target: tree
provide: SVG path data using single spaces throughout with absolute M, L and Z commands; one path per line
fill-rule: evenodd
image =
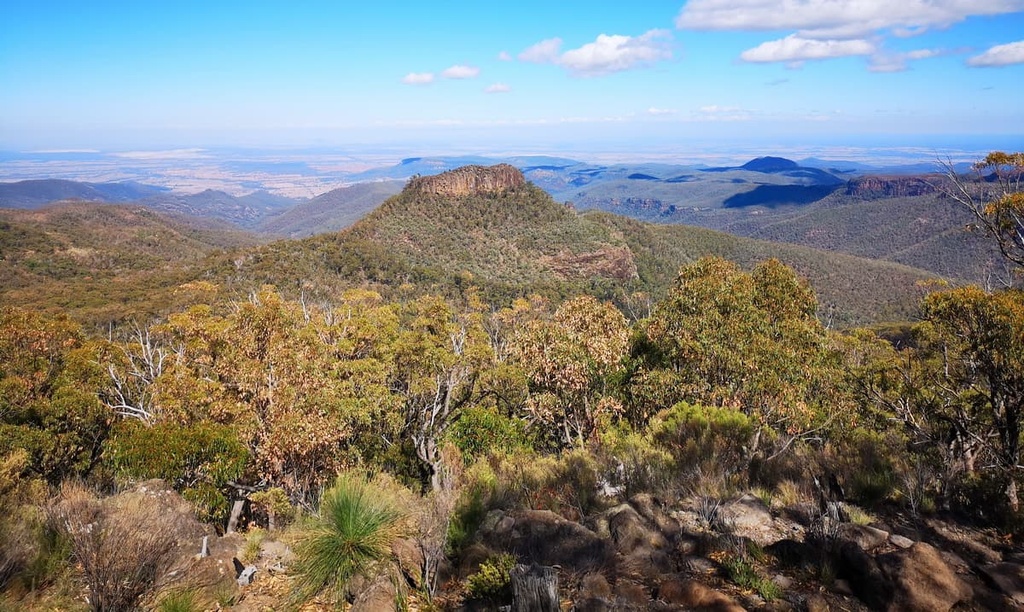
M 1024 268 L 1024 181 L 1024 152 L 1009 153 L 993 152 L 973 166 L 973 176 L 961 176 L 950 161 L 943 163 L 948 184 L 944 190 L 945 194 L 966 207 L 974 215 L 978 225 L 995 240 L 1003 256 L 1019 268 Z
M 1006 496 L 1009 507 L 1016 513 L 1019 509 L 1017 479 L 1020 472 L 1022 421 L 1024 417 L 1024 292 L 1011 290 L 990 294 L 974 286 L 960 289 L 932 294 L 925 299 L 922 309 L 923 324 L 918 328 L 925 356 L 931 360 L 931 385 L 939 401 L 933 403 L 935 410 L 928 418 L 948 421 L 962 439 L 964 452 L 992 458 L 991 466 L 1007 480 Z M 976 464 L 974 456 L 968 456 L 964 466 L 972 469 Z
M 493 363 L 494 355 L 479 311 L 457 312 L 440 297 L 424 296 L 407 305 L 402 326 L 394 345 L 395 367 L 390 389 L 404 402 L 404 433 L 413 444 L 417 456 L 427 469 L 431 487 L 436 491 L 442 487 L 443 466 L 441 440 L 464 408 L 478 398 L 476 382 L 481 372 Z
M 740 409 L 757 423 L 787 436 L 789 442 L 819 430 L 845 405 L 836 384 L 839 361 L 827 332 L 816 317 L 817 301 L 811 289 L 792 270 L 776 260 L 764 261 L 748 274 L 735 264 L 719 258 L 707 257 L 681 269 L 676 282 L 665 299 L 656 305 L 653 316 L 640 323 L 641 331 L 633 346 L 634 361 L 626 388 L 632 402 L 652 402 L 655 412 L 681 402 Z M 760 438 L 755 434 L 750 451 L 756 451 Z
M 50 317 L 15 308 L 1 308 L 0 313 L 0 458 L 17 449 L 25 449 L 30 456 L 27 466 L 30 472 L 55 484 L 70 477 L 87 475 L 99 462 L 104 442 L 109 433 L 111 417 L 96 395 L 103 382 L 102 370 L 97 366 L 100 347 L 85 340 L 77 325 L 65 317 Z
M 621 414 L 621 404 L 610 396 L 610 381 L 621 370 L 628 346 L 628 328 L 624 316 L 612 305 L 586 295 L 564 302 L 549 320 L 532 320 L 523 325 L 515 344 L 517 360 L 529 377 L 531 393 L 526 408 L 532 421 L 559 432 L 559 443 L 566 446 L 581 446 L 590 439 L 603 419 Z

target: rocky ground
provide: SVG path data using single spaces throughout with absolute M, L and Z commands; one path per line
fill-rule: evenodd
M 940 517 L 911 518 L 894 512 L 882 519 L 845 504 L 770 506 L 751 493 L 726 501 L 694 497 L 670 503 L 642 493 L 575 522 L 547 510 L 490 511 L 461 557 L 442 569 L 442 588 L 431 606 L 418 594 L 423 560 L 415 540 L 400 541 L 394 545 L 397 573 L 407 582 L 406 609 L 499 609 L 511 600 L 475 601 L 466 597 L 465 580 L 502 552 L 512 553 L 518 562 L 556 568 L 561 609 L 592 612 L 619 610 L 710 610 L 728 612 L 743 610 L 1024 610 L 1024 548 L 992 531 L 969 528 Z M 178 534 L 174 559 L 160 580 L 152 604 L 176 590 L 191 589 L 197 596 L 195 603 L 203 609 L 245 612 L 281 609 L 292 586 L 287 567 L 294 558 L 284 538 L 271 533 L 255 544 L 240 533 L 220 536 L 191 516 L 188 504 L 161 481 L 149 481 L 120 496 L 150 496 L 160 499 L 164 514 L 158 524 Z M 394 579 L 356 580 L 352 610 L 375 611 L 395 607 Z M 256 569 L 250 583 L 238 580 L 236 559 Z M 334 609 L 329 601 L 313 601 L 302 610 Z M 199 556 L 206 537 L 208 556 Z

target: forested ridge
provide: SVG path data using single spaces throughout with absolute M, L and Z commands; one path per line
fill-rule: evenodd
M 145 219 L 133 240 L 152 245 L 145 257 L 123 261 L 103 253 L 113 238 L 101 234 L 90 251 L 69 245 L 46 260 L 44 232 L 4 227 L 4 260 L 37 262 L 11 269 L 0 317 L 0 609 L 308 609 L 348 602 L 371 609 L 490 609 L 513 602 L 512 569 L 536 563 L 555 569 L 560 597 L 581 609 L 807 609 L 819 605 L 856 609 L 979 609 L 1013 605 L 1023 525 L 1019 499 L 1024 384 L 1024 291 L 917 284 L 929 276 L 891 263 L 869 268 L 856 258 L 823 259 L 796 247 L 778 250 L 711 232 L 645 225 L 604 214 L 579 215 L 528 184 L 452 200 L 407 189 L 344 233 L 243 248 L 229 235 L 180 232 Z M 1019 275 L 1022 263 L 1021 154 L 994 153 L 976 166 L 983 180 L 952 174 L 952 192 Z M 131 298 L 108 310 L 97 304 L 77 320 L 52 301 L 44 312 L 18 303 L 34 287 L 71 289 L 101 268 L 111 281 L 166 266 L 145 279 L 173 298 L 130 319 Z M 258 568 L 252 585 L 211 569 L 211 559 Z M 878 290 L 905 296 L 880 317 L 834 316 L 879 308 Z M 849 326 L 863 320 L 899 322 L 883 331 Z M 854 309 L 842 303 L 841 284 L 864 301 Z M 210 557 L 195 559 L 203 534 L 214 541 Z M 939 556 L 936 548 L 956 552 L 962 567 Z M 922 573 L 936 580 L 921 590 L 913 581 Z M 818 292 L 807 277 L 834 281 Z

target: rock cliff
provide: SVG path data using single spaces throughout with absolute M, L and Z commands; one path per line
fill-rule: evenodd
M 856 196 L 876 198 L 881 197 L 887 198 L 916 196 L 929 194 L 937 192 L 936 184 L 942 179 L 934 176 L 867 176 L 854 179 L 847 183 L 846 194 Z
M 456 197 L 482 193 L 500 193 L 526 185 L 526 180 L 521 171 L 508 164 L 499 164 L 487 167 L 476 165 L 463 166 L 438 175 L 412 178 L 406 186 L 406 190 L 432 195 Z

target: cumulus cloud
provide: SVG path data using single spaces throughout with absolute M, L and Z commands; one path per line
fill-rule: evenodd
M 558 59 L 562 42 L 561 38 L 554 38 L 546 39 L 535 44 L 522 51 L 517 57 L 521 61 L 535 63 L 555 63 Z
M 673 57 L 670 43 L 671 35 L 668 31 L 655 29 L 638 36 L 613 35 L 601 34 L 594 41 L 561 53 L 562 39 L 556 38 L 544 40 L 526 49 L 518 56 L 521 61 L 537 63 L 550 63 L 560 65 L 574 75 L 587 77 L 604 75 L 649 65 Z
M 484 92 L 490 94 L 499 93 L 506 93 L 511 91 L 511 87 L 504 83 L 499 83 L 492 84 L 485 88 Z
M 503 50 L 497 56 L 498 60 L 503 62 L 512 61 L 513 57 L 507 51 Z
M 674 115 L 677 111 L 674 109 L 666 109 L 654 107 L 649 107 L 646 112 L 648 115 L 657 116 Z
M 765 42 L 754 48 L 745 51 L 739 56 L 742 60 L 755 63 L 786 62 L 797 63 L 809 60 L 818 60 L 842 57 L 874 54 L 875 47 L 870 41 L 858 39 L 848 40 L 820 40 L 804 38 L 796 34 L 792 34 L 782 39 Z
M 1024 41 L 1010 43 L 994 46 L 983 53 L 975 56 L 968 59 L 967 65 L 977 67 L 997 67 L 1024 63 Z
M 402 82 L 409 85 L 424 85 L 432 83 L 434 79 L 434 74 L 429 72 L 423 73 L 410 73 L 403 77 Z
M 672 52 L 667 41 L 670 35 L 665 30 L 651 30 L 638 37 L 600 34 L 594 42 L 563 53 L 558 63 L 573 73 L 583 76 L 595 76 L 617 72 L 651 64 L 661 60 L 671 59 Z
M 796 30 L 805 38 L 856 38 L 882 30 L 888 30 L 899 36 L 917 35 L 933 28 L 946 27 L 972 16 L 998 15 L 1024 10 L 1024 0 L 902 0 L 895 2 L 888 0 L 746 0 L 740 4 L 733 0 L 689 0 L 682 8 L 676 19 L 676 26 L 681 29 L 766 31 L 771 30 Z
M 454 65 L 442 71 L 441 76 L 448 79 L 469 79 L 477 77 L 480 71 L 479 68 L 466 65 Z

